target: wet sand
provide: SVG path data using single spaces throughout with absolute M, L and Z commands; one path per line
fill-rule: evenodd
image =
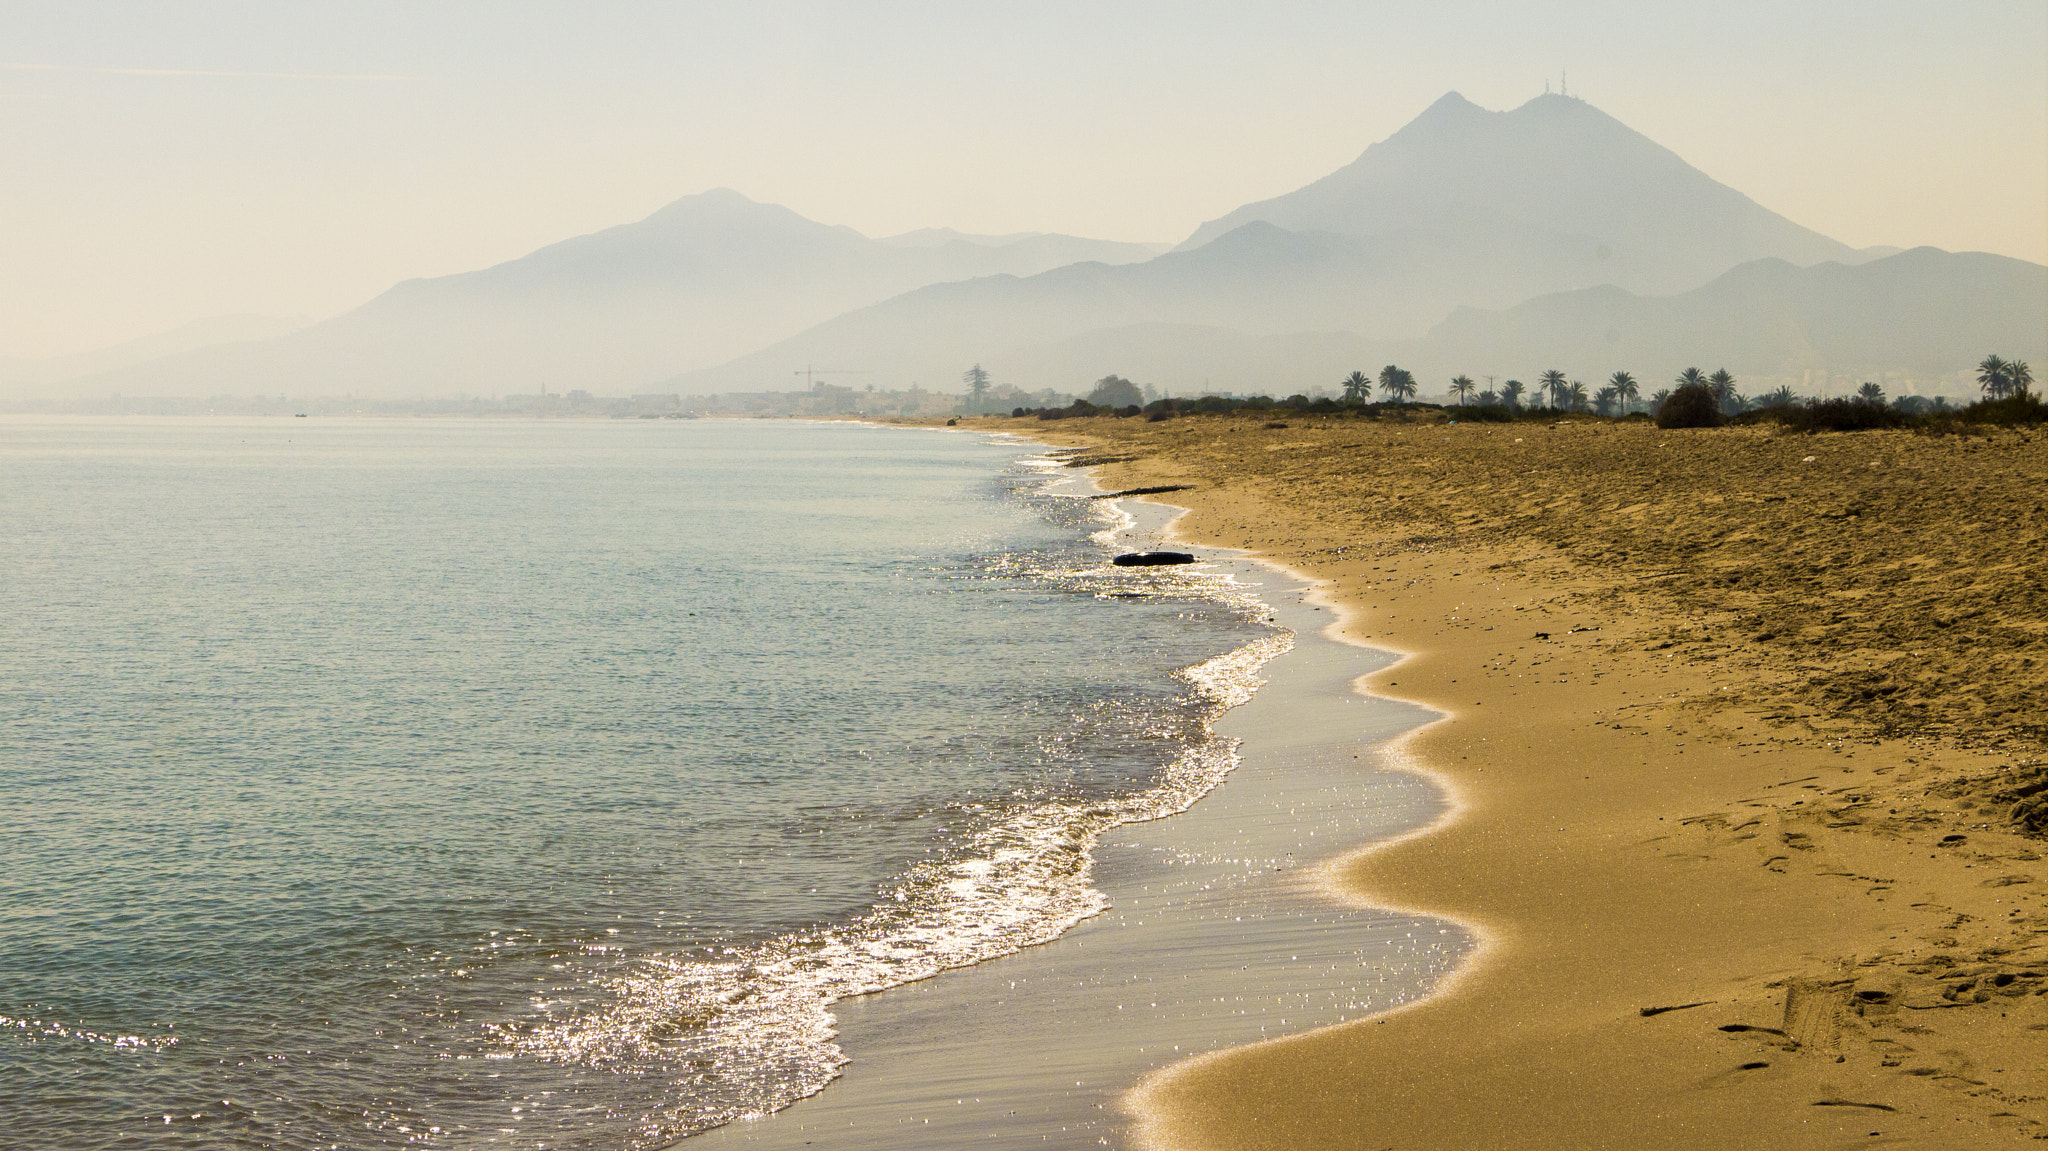
M 2048 451 L 2034 436 L 1778 435 L 1759 429 L 1678 432 L 1603 423 L 1485 425 L 1203 417 L 1174 420 L 972 421 L 1091 449 L 1087 458 L 1112 488 L 1186 483 L 1186 538 L 1264 554 L 1323 581 L 1350 638 L 1410 654 L 1366 683 L 1447 715 L 1401 746 L 1460 799 L 1445 828 L 1323 858 L 1319 874 L 1334 896 L 1473 924 L 1481 947 L 1441 992 L 1391 1015 L 1185 1060 L 1152 1075 L 1128 1098 L 1144 1145 L 1165 1148 L 2010 1146 L 2048 1133 L 2048 929 L 2039 910 L 2044 799 L 2042 690 L 2048 687 L 2048 553 L 2041 524 Z
M 1392 657 L 1320 635 L 1334 613 L 1303 598 L 1304 585 L 1260 564 L 1213 552 L 1204 561 L 1252 587 L 1294 637 L 1292 648 L 1264 665 L 1265 687 L 1219 720 L 1218 733 L 1239 741 L 1240 762 L 1225 781 L 1186 813 L 1115 830 L 1096 847 L 1096 882 L 1115 905 L 1050 944 L 835 1006 L 841 1044 L 852 1060 L 841 1077 L 818 1095 L 761 1120 L 733 1124 L 688 1140 L 688 1146 L 876 1148 L 984 1146 L 1129 1146 L 1130 1119 L 1118 1100 L 1142 1075 L 1194 1054 L 1356 1018 L 1419 999 L 1469 951 L 1470 939 L 1448 923 L 1334 899 L 1310 864 L 1334 847 L 1406 833 L 1442 817 L 1442 793 L 1426 779 L 1382 762 L 1387 740 L 1433 717 L 1416 706 L 1360 697 L 1351 685 Z M 1141 507 L 1132 549 L 1155 545 L 1169 509 Z M 1132 588 L 1143 588 L 1146 574 L 1132 571 Z

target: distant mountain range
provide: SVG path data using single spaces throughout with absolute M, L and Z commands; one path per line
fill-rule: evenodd
M 1969 370 L 1990 351 L 2048 364 L 2048 267 L 2001 256 L 1920 248 L 1853 266 L 1831 262 L 1804 268 L 1774 258 L 1747 263 L 1692 291 L 1663 297 L 1641 296 L 1610 286 L 1546 295 L 1503 310 L 1460 309 L 1419 339 L 1372 341 L 1344 331 L 1259 335 L 1212 326 L 1153 323 L 1093 331 L 1065 340 L 1019 347 L 985 364 L 1001 379 L 1086 378 L 1103 363 L 1119 363 L 1121 374 L 1188 393 L 1206 388 L 1285 395 L 1333 385 L 1347 372 L 1395 362 L 1417 372 L 1424 394 L 1443 394 L 1451 376 L 1525 380 L 1553 367 L 1590 384 L 1627 369 L 1652 389 L 1667 385 L 1683 367 L 1729 368 L 1750 392 L 1823 374 L 1872 380 L 1899 372 L 1924 383 Z
M 581 388 L 603 393 L 781 391 L 805 365 L 865 370 L 864 383 L 952 389 L 965 365 L 980 362 L 1002 382 L 1075 391 L 1112 372 L 1181 389 L 1301 391 L 1374 361 L 1412 363 L 1420 374 L 1522 374 L 1553 366 L 1590 374 L 1626 368 L 1652 380 L 1666 364 L 1708 363 L 1755 375 L 1810 370 L 1946 374 L 1990 353 L 2035 356 L 2048 324 L 2041 265 L 1978 254 L 1850 248 L 1774 214 L 1581 100 L 1547 94 L 1506 113 L 1482 110 L 1454 93 L 1329 177 L 1206 223 L 1174 250 L 1053 235 L 972 236 L 935 228 L 877 240 L 723 190 L 682 199 L 642 221 L 563 242 L 480 272 L 403 283 L 350 313 L 278 338 L 200 349 L 71 380 L 77 394 L 485 394 Z
M 1457 372 L 1510 374 L 1563 365 L 1588 379 L 1624 368 L 1663 382 L 1685 366 L 1726 367 L 1740 375 L 1783 378 L 1824 371 L 1876 378 L 1897 371 L 1924 380 L 1967 369 L 1992 352 L 2048 363 L 2048 266 L 1985 253 L 1951 253 L 1925 246 L 1851 267 L 1832 262 L 1801 268 L 1777 258 L 1749 262 L 1688 293 L 1645 298 L 1607 286 L 1542 297 L 1502 311 L 1459 310 L 1401 354 L 1444 377 Z
M 228 344 L 276 338 L 309 326 L 312 318 L 241 314 L 199 320 L 162 332 L 87 352 L 43 359 L 0 358 L 0 387 L 28 388 L 45 387 L 67 380 L 96 375 L 205 348 Z
M 209 348 L 88 377 L 77 387 L 135 395 L 259 393 L 401 395 L 585 389 L 608 393 L 645 391 L 680 369 L 718 363 L 855 307 L 929 283 L 1003 273 L 1028 275 L 1084 259 L 1112 263 L 1150 259 L 1161 247 L 1046 234 L 985 238 L 933 230 L 880 241 L 721 189 L 678 200 L 643 220 L 547 246 L 524 257 L 478 271 L 399 284 L 357 309 L 279 339 Z
M 1146 334 L 1198 326 L 1238 333 L 1237 348 L 1274 348 L 1264 336 L 1346 332 L 1364 342 L 1421 336 L 1459 307 L 1504 308 L 1538 296 L 1604 285 L 1647 294 L 1693 289 L 1743 263 L 1770 257 L 1796 265 L 1860 262 L 1882 252 L 1861 253 L 1773 214 L 1579 99 L 1549 94 L 1503 114 L 1480 109 L 1453 92 L 1339 172 L 1286 196 L 1251 204 L 1200 228 L 1175 251 L 1147 263 L 1118 267 L 1079 265 L 1024 278 L 993 277 L 962 284 L 934 285 L 843 316 L 717 369 L 682 375 L 669 385 L 685 392 L 747 390 L 784 361 L 858 365 L 886 378 L 944 380 L 943 365 L 979 361 L 1005 379 L 1035 387 L 1072 379 L 1046 369 L 1077 362 L 1047 348 L 1093 348 L 1097 375 L 1143 370 Z M 1216 385 L 1227 374 L 1211 370 L 1191 381 L 1184 370 L 1169 377 L 1176 386 Z M 1239 357 L 1280 370 L 1294 358 Z M 1118 344 L 1104 330 L 1127 329 L 1137 345 Z

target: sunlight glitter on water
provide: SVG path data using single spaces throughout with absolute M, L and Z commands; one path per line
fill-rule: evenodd
M 975 835 L 956 860 L 920 866 L 890 886 L 872 910 L 835 930 L 803 931 L 748 947 L 718 949 L 718 958 L 655 957 L 605 981 L 610 1000 L 603 1009 L 522 1028 L 499 1028 L 503 1041 L 526 1056 L 672 1075 L 676 1104 L 642 1123 L 640 1137 L 650 1143 L 771 1112 L 825 1088 L 848 1060 L 835 1041 L 832 1004 L 1043 944 L 1108 906 L 1091 881 L 1093 845 L 1108 829 L 1183 812 L 1225 776 L 1236 763 L 1233 742 L 1210 737 L 1180 752 L 1155 786 L 1139 794 L 1086 804 L 1041 804 L 1021 809 Z M 1179 673 L 1206 705 L 1218 711 L 1251 698 L 1261 665 L 1290 648 L 1293 636 L 1284 633 L 1259 640 Z

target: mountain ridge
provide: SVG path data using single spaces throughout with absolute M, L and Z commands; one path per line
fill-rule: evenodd
M 1830 261 L 1852 264 L 1871 257 L 1782 218 L 1689 165 L 1681 157 L 1581 100 L 1544 95 L 1506 112 L 1488 112 L 1453 91 L 1351 163 L 1285 196 L 1249 204 L 1198 229 L 1183 245 L 1151 261 L 1114 268 L 1065 268 L 1022 279 L 993 278 L 918 290 L 847 314 L 722 366 L 672 378 L 666 386 L 708 390 L 747 389 L 768 376 L 771 361 L 859 363 L 879 373 L 922 377 L 939 349 L 964 362 L 984 361 L 1026 344 L 1052 347 L 1096 329 L 1159 325 L 1233 329 L 1254 338 L 1286 331 L 1347 331 L 1371 342 L 1420 338 L 1460 307 L 1502 309 L 1533 298 L 1610 284 L 1640 296 L 1668 295 L 1697 287 L 1748 261 L 1776 257 L 1801 266 Z
M 1151 246 L 1046 234 L 990 245 L 962 235 L 935 246 L 895 245 L 721 188 L 675 200 L 640 220 L 547 244 L 521 257 L 467 272 L 402 281 L 354 309 L 278 339 L 192 350 L 148 363 L 73 378 L 64 387 L 140 395 L 312 391 L 336 394 L 493 394 L 539 388 L 641 391 L 682 367 L 718 363 L 848 310 L 926 284 L 1006 272 L 1040 272 L 1091 255 L 1110 260 L 1150 259 Z
M 1283 395 L 1331 385 L 1349 371 L 1394 361 L 1418 371 L 1427 393 L 1456 374 L 1527 377 L 1553 366 L 1590 380 L 1623 369 L 1659 381 L 1690 365 L 1727 366 L 1739 375 L 1784 381 L 1812 374 L 1907 374 L 1927 382 L 1968 370 L 1988 349 L 2048 363 L 2048 335 L 2037 318 L 2048 313 L 2048 267 L 2002 256 L 1921 248 L 1857 264 L 1831 262 L 1802 268 L 1774 257 L 1741 265 L 1706 285 L 1666 297 L 1641 296 L 1611 284 L 1539 296 L 1504 309 L 1460 308 L 1422 336 L 1378 340 L 1327 327 L 1261 332 L 1101 311 L 1105 324 L 1053 338 L 985 347 L 974 358 L 1004 382 L 1028 388 L 1064 387 L 1113 373 L 1187 392 L 1209 388 Z M 967 349 L 927 346 L 880 378 L 940 380 Z M 670 382 L 684 393 L 760 390 L 716 368 Z M 762 378 L 784 359 L 847 349 L 806 346 L 795 340 L 758 354 Z
M 1010 348 L 983 360 L 1000 381 L 1031 385 L 1045 378 L 1091 379 L 1111 372 L 1185 393 L 1209 388 L 1280 395 L 1333 388 L 1346 373 L 1393 362 L 1416 371 L 1425 395 L 1439 394 L 1453 375 L 1530 379 L 1552 367 L 1595 386 L 1615 370 L 1629 370 L 1651 390 L 1664 386 L 1685 366 L 1728 367 L 1752 390 L 1782 384 L 1816 394 L 1832 381 L 1910 377 L 1925 393 L 1945 379 L 1952 391 L 1967 392 L 1976 361 L 1991 351 L 2041 364 L 2048 361 L 2048 267 L 1989 253 L 1951 253 L 1925 246 L 1859 264 L 1826 263 L 1802 268 L 1777 258 L 1751 262 L 1686 293 L 1649 298 L 1609 285 L 1541 296 L 1502 310 L 1460 309 L 1421 338 L 1372 341 L 1347 332 L 1246 333 L 1209 326 L 1148 323 L 1096 330 L 1058 341 Z

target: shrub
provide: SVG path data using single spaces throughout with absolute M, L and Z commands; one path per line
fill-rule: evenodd
M 1692 428 L 1721 426 L 1725 421 L 1719 402 L 1712 388 L 1703 384 L 1685 384 L 1674 389 L 1659 406 L 1655 415 L 1655 422 L 1659 428 Z
M 1144 401 L 1139 387 L 1130 381 L 1113 374 L 1096 381 L 1095 386 L 1086 399 L 1094 406 L 1115 409 L 1128 406 L 1141 405 Z
M 2002 398 L 1981 400 L 1968 405 L 1961 413 L 1964 421 L 2007 426 L 2048 422 L 2048 404 L 2028 392 Z
M 1910 417 L 1894 408 L 1859 397 L 1835 398 L 1816 402 L 1781 405 L 1762 410 L 1759 417 L 1777 422 L 1788 430 L 1806 433 L 1824 431 L 1848 431 L 1905 427 L 1912 422 Z
M 1455 413 L 1454 418 L 1461 421 L 1499 423 L 1513 422 L 1516 417 L 1511 410 L 1502 405 L 1475 405 L 1451 410 Z

